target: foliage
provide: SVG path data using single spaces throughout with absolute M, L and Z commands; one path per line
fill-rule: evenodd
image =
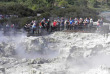
M 59 2 L 59 5 L 62 7 L 67 7 L 68 6 L 68 2 L 64 0 L 63 0 Z
M 44 7 L 55 7 L 53 6 L 58 5 L 62 7 L 63 6 L 71 5 L 80 6 L 86 6 L 87 8 L 87 4 L 89 6 L 97 7 L 97 6 L 106 4 L 109 5 L 110 4 L 110 0 L 0 0 L 0 2 L 15 2 L 20 4 L 25 5 L 30 8 L 34 10 L 37 9 Z M 98 4 L 97 5 L 97 3 L 98 3 Z
M 19 28 L 24 27 L 25 24 L 29 24 L 31 21 L 37 19 L 33 17 L 28 18 L 30 17 L 23 17 L 21 18 L 17 18 L 5 19 L 1 19 L 0 22 L 2 24 L 7 24 L 5 23 L 20 25 L 18 26 Z
M 25 6 L 22 6 L 24 5 L 14 3 L 14 4 L 0 5 L 0 14 L 14 15 L 18 15 L 19 17 L 32 16 L 34 15 L 34 11 L 33 11 Z
M 104 7 L 108 7 L 108 9 L 110 5 L 110 1 L 108 0 L 0 0 L 0 14 L 7 15 L 17 15 L 20 17 L 18 18 L 4 19 L 0 20 L 0 23 L 7 21 L 11 21 L 13 23 L 19 22 L 17 23 L 21 25 L 19 26 L 23 26 L 26 23 L 30 22 L 33 19 L 38 19 L 46 17 L 46 18 L 53 17 L 53 16 L 56 17 L 64 17 L 68 18 L 73 17 L 73 18 L 78 17 L 78 18 L 82 17 L 86 18 L 84 17 L 91 17 L 95 19 L 99 18 L 98 17 L 97 14 L 98 14 L 96 10 L 93 9 L 96 8 L 102 8 L 102 6 L 104 10 Z M 41 16 L 37 16 L 36 17 L 37 13 L 41 14 Z M 28 18 L 31 16 L 33 18 Z M 63 7 L 65 8 L 62 8 Z

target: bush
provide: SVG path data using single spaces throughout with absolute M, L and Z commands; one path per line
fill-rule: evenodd
M 18 15 L 20 17 L 33 16 L 35 15 L 34 11 L 28 8 L 27 7 L 20 4 L 15 3 L 13 4 L 9 4 L 5 5 L 4 3 L 4 5 L 0 5 L 0 12 L 1 10 L 0 14 L 5 14 L 8 15 L 6 14 L 11 15 L 9 14 L 14 15 Z
M 0 23 L 3 24 L 9 23 L 10 24 L 14 24 L 18 25 L 19 29 L 20 28 L 24 27 L 25 24 L 29 24 L 31 21 L 37 19 L 34 17 L 29 17 L 31 18 L 27 17 L 23 17 L 25 18 L 16 18 L 4 19 L 0 20 Z
M 83 7 L 70 7 L 72 8 L 68 8 L 60 9 L 62 8 L 58 9 L 55 9 L 51 11 L 51 15 L 56 15 L 58 17 L 66 17 L 68 18 L 73 17 L 71 18 L 79 17 L 77 18 L 83 17 L 81 18 L 91 17 L 95 19 L 98 18 L 97 15 L 98 13 L 92 9 Z
M 3 23 L 9 21 L 6 19 L 1 19 L 0 22 L 2 25 Z
M 9 20 L 13 23 L 14 23 L 18 24 L 20 28 L 24 27 L 25 24 L 29 24 L 32 20 L 35 20 L 35 18 L 31 18 L 26 17 L 22 18 L 18 18 L 14 20 L 14 19 Z

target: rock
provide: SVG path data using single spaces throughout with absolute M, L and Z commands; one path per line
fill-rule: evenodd
M 0 74 L 3 73 L 1 74 L 6 74 L 5 69 L 6 68 L 0 67 L 0 71 L 1 73 Z

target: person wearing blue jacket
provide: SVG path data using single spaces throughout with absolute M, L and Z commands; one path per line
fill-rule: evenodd
M 69 29 L 72 30 L 73 30 L 74 24 L 74 19 L 73 21 L 71 17 L 69 21 L 70 25 L 69 23 Z
M 34 22 L 32 26 L 32 32 L 34 35 L 34 33 L 36 29 L 36 23 Z

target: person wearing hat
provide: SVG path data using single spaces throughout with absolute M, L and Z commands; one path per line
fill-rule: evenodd
M 46 26 L 47 32 L 49 32 L 50 26 L 50 21 L 49 18 L 46 22 Z
M 56 30 L 57 22 L 58 21 L 54 20 L 53 25 L 53 30 L 55 31 Z

